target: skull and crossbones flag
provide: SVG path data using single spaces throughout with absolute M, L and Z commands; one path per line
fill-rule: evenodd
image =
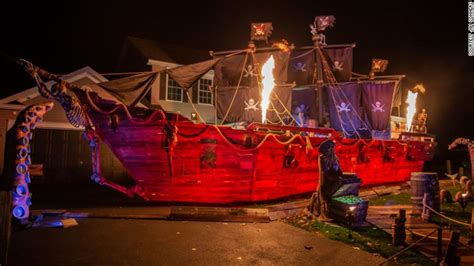
M 335 48 L 329 48 L 327 47 L 323 49 L 324 53 L 323 53 L 326 57 L 328 59 L 328 63 L 335 77 L 338 82 L 343 82 L 350 81 L 352 73 L 353 59 L 353 50 L 352 45 L 347 47 L 339 48 L 341 47 Z
M 318 32 L 323 31 L 328 27 L 333 27 L 334 24 L 336 19 L 335 18 L 335 17 L 331 15 L 329 16 L 316 16 L 315 19 L 314 23 L 316 26 Z
M 251 55 L 241 54 L 228 57 L 221 57 L 214 67 L 214 85 L 221 87 L 245 86 L 256 87 L 258 86 L 259 76 L 263 65 L 272 55 L 275 61 L 275 67 L 273 72 L 276 84 L 285 84 L 287 80 L 288 65 L 290 52 L 276 51 L 271 52 L 258 52 L 254 54 L 255 58 Z
M 370 125 L 373 130 L 378 131 L 385 131 L 390 129 L 390 119 L 392 107 L 392 103 L 396 82 L 385 82 L 381 81 L 379 82 L 367 82 L 362 84 L 362 105 L 364 110 L 365 116 L 365 121 Z
M 372 59 L 371 72 L 376 73 L 380 73 L 385 71 L 388 65 L 389 61 L 384 59 Z
M 266 23 L 251 23 L 250 33 L 251 31 L 250 38 L 252 40 L 256 40 L 260 41 L 263 40 L 267 42 L 268 42 L 268 39 L 272 33 L 273 29 L 272 23 L 268 22 L 264 22 Z
M 327 93 L 329 101 L 329 110 L 331 126 L 338 131 L 343 131 L 348 133 L 351 137 L 356 135 L 355 131 L 361 128 L 362 126 L 360 107 L 361 89 L 360 84 L 354 82 L 352 83 L 347 83 L 335 86 L 326 86 Z
M 315 51 L 312 49 L 308 50 L 296 50 L 292 51 L 291 56 L 289 60 L 288 71 L 288 83 L 294 83 L 298 86 L 302 86 L 312 84 L 315 82 L 314 75 L 315 71 Z
M 217 87 L 216 91 L 216 105 L 217 115 L 220 120 L 225 118 L 225 122 L 261 122 L 261 96 L 258 87 L 254 87 L 240 86 L 236 93 L 237 87 Z M 267 119 L 273 122 L 279 122 L 279 118 L 276 112 L 282 117 L 284 117 L 285 110 L 290 110 L 291 106 L 291 88 L 284 86 L 275 86 L 272 95 L 270 99 L 271 103 L 267 113 Z M 233 101 L 234 95 L 235 92 L 235 98 Z

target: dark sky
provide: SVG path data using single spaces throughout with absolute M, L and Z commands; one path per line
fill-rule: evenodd
M 129 35 L 208 50 L 225 50 L 246 47 L 250 22 L 272 21 L 274 25 L 273 39 L 284 38 L 298 46 L 311 45 L 309 26 L 316 15 L 336 15 L 336 26 L 326 33 L 328 44 L 357 42 L 354 52 L 354 72 L 368 73 L 371 58 L 385 58 L 390 60 L 387 74 L 406 74 L 405 89 L 419 82 L 423 82 L 428 92 L 421 97 L 418 107 L 426 107 L 429 114 L 429 130 L 439 137 L 443 150 L 449 141 L 458 136 L 474 138 L 474 57 L 467 57 L 467 1 L 460 0 L 452 1 L 297 1 L 142 1 L 63 1 L 56 3 L 45 1 L 9 1 L 7 6 L 2 6 L 0 13 L 0 51 L 11 56 L 25 58 L 54 73 L 67 73 L 87 65 L 100 72 L 113 72 L 125 37 Z M 0 79 L 0 95 L 4 96 L 34 85 L 18 70 L 0 56 L 0 66 L 3 74 Z

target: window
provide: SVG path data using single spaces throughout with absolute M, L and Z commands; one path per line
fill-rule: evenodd
M 200 79 L 198 85 L 198 103 L 201 104 L 207 104 L 212 105 L 213 102 L 212 93 L 210 90 L 210 88 L 212 85 L 212 80 L 208 79 Z
M 177 82 L 173 80 L 168 76 L 166 100 L 171 101 L 183 102 L 183 88 L 181 88 Z

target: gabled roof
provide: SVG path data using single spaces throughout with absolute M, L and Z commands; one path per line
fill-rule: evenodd
M 65 75 L 61 76 L 62 79 L 80 86 L 88 84 L 104 82 L 108 80 L 104 77 L 88 66 Z M 32 99 L 40 95 L 36 86 L 6 97 L 0 100 L 0 104 L 19 105 L 24 105 Z M 49 87 L 54 83 L 52 82 L 48 82 L 45 84 Z M 117 99 L 105 91 L 104 92 L 110 95 L 103 95 L 105 96 L 113 97 L 113 99 Z
M 156 41 L 135 37 L 128 36 L 125 42 L 125 45 L 131 45 L 141 53 L 145 58 L 149 60 L 149 59 L 167 62 L 174 63 L 182 65 L 190 64 L 210 59 L 209 52 L 204 50 L 193 49 L 179 45 L 166 43 L 161 43 Z

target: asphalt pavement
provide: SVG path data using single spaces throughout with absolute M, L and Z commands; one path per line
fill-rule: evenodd
M 258 223 L 189 222 L 185 221 L 111 219 L 88 218 L 79 221 L 79 226 L 67 228 L 33 228 L 12 233 L 10 265 L 182 265 L 352 265 L 378 265 L 383 259 L 340 242 L 334 241 L 318 234 L 305 231 L 282 222 Z

